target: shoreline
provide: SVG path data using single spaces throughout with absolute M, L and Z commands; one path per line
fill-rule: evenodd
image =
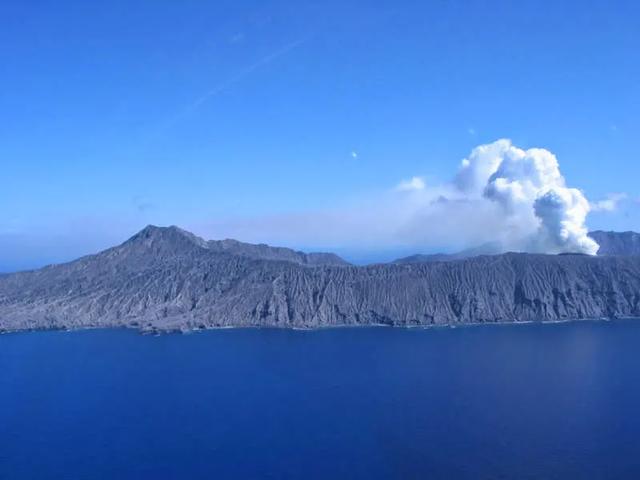
M 70 333 L 95 330 L 122 330 L 147 336 L 180 335 L 188 335 L 206 332 L 228 330 L 270 330 L 304 332 L 314 332 L 338 329 L 350 329 L 383 328 L 413 330 L 436 330 L 447 329 L 489 327 L 540 325 L 552 325 L 589 322 L 605 323 L 610 322 L 640 320 L 640 317 L 629 316 L 611 318 L 607 317 L 584 318 L 537 321 L 528 320 L 522 321 L 513 321 L 452 323 L 433 325 L 405 325 L 383 324 L 339 325 L 327 325 L 314 327 L 242 325 L 227 325 L 188 329 L 173 328 L 143 329 L 126 325 L 102 326 L 86 326 L 74 328 L 63 327 L 15 329 L 0 329 L 0 336 L 13 334 L 45 332 L 65 332 Z

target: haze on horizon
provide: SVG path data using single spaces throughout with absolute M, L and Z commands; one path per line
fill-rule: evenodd
M 302 6 L 297 2 L 188 2 L 172 3 L 116 1 L 101 5 L 63 1 L 51 5 L 12 1 L 0 4 L 3 88 L 0 92 L 0 156 L 3 187 L 0 191 L 0 272 L 73 259 L 123 241 L 146 224 L 176 224 L 207 238 L 228 238 L 312 250 L 332 250 L 350 259 L 389 259 L 404 253 L 451 251 L 497 240 L 510 249 L 554 252 L 568 250 L 592 253 L 586 230 L 640 230 L 640 163 L 635 160 L 639 124 L 640 6 L 633 2 L 530 2 L 471 2 L 404 6 L 347 1 Z

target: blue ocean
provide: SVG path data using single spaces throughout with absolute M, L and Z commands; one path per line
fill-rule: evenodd
M 218 330 L 185 335 L 149 336 L 126 330 L 15 333 L 0 336 L 0 479 L 617 479 L 640 479 L 640 321 L 626 321 L 423 329 L 379 328 L 349 328 L 308 331 L 261 329 Z

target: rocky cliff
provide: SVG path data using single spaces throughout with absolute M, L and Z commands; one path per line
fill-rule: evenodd
M 0 277 L 0 330 L 51 328 L 102 327 L 128 326 L 147 330 L 179 330 L 229 326 L 313 327 L 345 325 L 427 325 L 492 322 L 545 321 L 604 317 L 640 316 L 640 257 L 605 256 L 504 254 L 450 261 L 407 264 L 388 264 L 359 267 L 344 265 L 315 265 L 300 261 L 246 254 L 230 248 L 211 248 L 212 244 L 177 228 L 148 227 L 120 246 L 65 264 Z

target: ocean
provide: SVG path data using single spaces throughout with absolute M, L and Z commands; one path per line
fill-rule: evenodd
M 640 479 L 640 321 L 622 321 L 416 329 L 388 328 L 342 328 L 308 331 L 265 329 L 233 329 L 155 336 L 124 330 L 48 331 L 0 335 L 0 479 L 475 479 Z

